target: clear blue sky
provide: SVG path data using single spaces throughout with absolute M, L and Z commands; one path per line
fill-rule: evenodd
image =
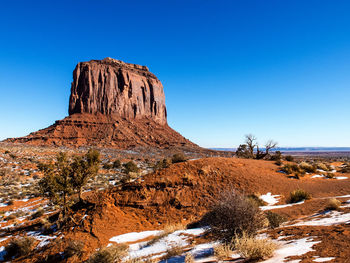
M 350 146 L 350 1 L 297 0 L 293 1 L 249 0 L 222 1 L 218 0 L 128 1 L 107 0 L 13 1 L 7 0 L 0 5 L 0 139 L 25 135 L 50 125 L 55 121 L 68 115 L 68 102 L 73 69 L 79 61 L 112 57 L 126 62 L 147 65 L 163 83 L 165 90 L 169 124 L 186 137 L 204 147 L 236 147 L 247 133 L 255 134 L 261 143 L 270 138 L 278 141 L 280 146 Z

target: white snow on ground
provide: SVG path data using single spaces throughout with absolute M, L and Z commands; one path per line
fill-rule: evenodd
M 348 179 L 348 177 L 342 176 L 337 176 L 339 177 L 335 177 L 335 179 L 342 180 Z
M 39 247 L 43 247 L 50 243 L 52 241 L 49 241 L 57 238 L 57 236 L 52 236 L 42 235 L 41 232 L 37 231 L 31 231 L 27 233 L 28 236 L 32 236 L 33 237 L 39 241 L 41 242 L 36 246 Z
M 344 208 L 350 207 L 350 199 L 345 202 L 346 204 L 339 207 Z
M 270 205 L 270 206 L 275 204 L 279 202 L 279 200 L 278 200 L 280 196 L 278 195 L 272 195 L 271 192 L 266 193 L 268 194 L 262 195 L 260 196 L 260 200 L 261 199 L 269 205 Z
M 183 247 L 187 247 L 190 243 L 188 242 L 189 236 L 187 235 L 192 235 L 197 236 L 205 232 L 206 228 L 195 228 L 197 229 L 179 230 L 174 232 L 164 237 L 157 241 L 153 244 L 147 245 L 147 242 L 141 242 L 129 245 L 129 254 L 130 258 L 148 257 L 155 254 L 158 254 L 157 257 L 160 257 L 164 255 L 168 249 L 176 246 Z M 147 237 L 154 236 L 161 233 L 163 231 L 146 231 L 142 232 L 136 233 L 131 233 L 111 238 L 110 241 L 115 241 L 116 239 L 119 243 L 126 242 L 130 242 L 139 240 L 143 239 Z M 201 250 L 209 249 L 204 247 L 199 247 L 196 253 L 200 253 Z
M 153 231 L 134 232 L 133 232 L 113 237 L 108 241 L 110 241 L 118 243 L 124 243 L 133 242 L 147 238 L 151 236 L 155 236 L 160 234 L 163 231 L 155 230 Z
M 329 226 L 337 224 L 348 223 L 350 223 L 350 213 L 342 213 L 337 211 L 333 211 L 328 213 L 329 217 L 315 219 L 307 221 L 297 223 L 292 225 L 293 226 Z
M 320 258 L 322 257 L 318 257 L 316 258 L 312 261 L 317 262 L 325 262 L 335 259 L 334 257 L 328 257 Z
M 336 196 L 333 198 L 350 198 L 350 195 L 344 195 L 342 196 Z
M 308 237 L 306 238 L 299 239 L 297 240 L 285 241 L 281 241 L 277 242 L 282 246 L 276 250 L 273 257 L 267 260 L 263 261 L 265 263 L 269 263 L 284 262 L 285 259 L 290 256 L 299 256 L 313 250 L 312 246 L 320 242 L 321 241 L 313 241 L 313 237 Z M 300 262 L 298 261 L 292 261 L 295 262 Z
M 272 206 L 261 206 L 260 209 L 264 211 L 267 210 L 277 209 L 282 208 L 288 207 L 300 204 L 303 204 L 304 202 L 305 201 L 300 201 L 302 202 L 299 202 L 291 204 L 280 205 Z
M 328 179 L 325 175 L 317 174 L 315 175 L 314 175 L 310 178 L 321 178 Z M 348 177 L 344 176 L 338 176 L 333 178 L 336 178 L 334 179 L 343 180 L 348 179 Z
M 324 175 L 317 174 L 315 175 L 314 175 L 310 178 L 324 178 L 325 176 Z

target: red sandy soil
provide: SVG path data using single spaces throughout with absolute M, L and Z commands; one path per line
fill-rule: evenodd
M 292 220 L 306 215 L 310 215 L 323 209 L 326 201 L 325 197 L 331 197 L 350 194 L 350 180 L 346 180 L 301 178 L 300 180 L 287 178 L 285 174 L 278 172 L 279 168 L 272 161 L 251 160 L 232 158 L 206 158 L 172 165 L 168 168 L 146 175 L 142 179 L 105 192 L 101 195 L 91 194 L 88 199 L 95 204 L 95 209 L 81 210 L 74 215 L 75 222 L 83 222 L 78 226 L 65 230 L 65 240 L 74 239 L 85 240 L 85 259 L 96 248 L 108 245 L 110 237 L 129 232 L 158 229 L 163 229 L 165 224 L 181 222 L 185 224 L 194 222 L 202 217 L 208 210 L 212 201 L 223 191 L 234 188 L 246 194 L 259 193 L 264 195 L 268 192 L 282 196 L 281 203 L 285 202 L 291 191 L 301 188 L 312 194 L 313 199 L 303 204 L 273 211 L 285 214 Z M 62 250 L 67 243 L 63 241 L 59 243 L 55 242 L 41 255 L 54 254 Z M 323 239 L 323 227 L 294 227 L 294 232 L 304 229 L 314 229 L 316 235 Z M 343 234 L 337 242 L 348 242 L 347 236 L 348 226 L 338 226 L 344 229 Z M 327 249 L 332 250 L 330 242 L 324 242 L 317 245 L 323 250 Z M 334 248 L 342 251 L 343 257 L 350 256 L 350 251 L 342 248 Z M 27 262 L 33 262 L 33 257 L 20 260 Z M 338 238 L 331 228 L 327 228 L 331 232 L 333 237 Z M 86 213 L 88 215 L 83 221 L 82 219 Z

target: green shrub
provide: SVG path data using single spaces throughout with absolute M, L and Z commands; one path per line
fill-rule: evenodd
M 182 153 L 178 153 L 173 155 L 171 160 L 173 164 L 174 163 L 185 162 L 187 160 L 184 154 Z
M 16 257 L 25 256 L 29 254 L 34 250 L 35 246 L 34 247 L 35 241 L 36 240 L 32 237 L 23 237 L 12 240 L 5 248 L 6 252 L 6 257 L 11 258 Z
M 275 213 L 271 211 L 267 211 L 265 214 L 267 219 L 268 219 L 269 223 L 269 227 L 274 228 L 275 228 L 279 227 L 282 223 L 286 221 L 286 218 L 279 214 Z
M 129 162 L 123 164 L 124 170 L 125 173 L 128 174 L 131 172 L 136 173 L 140 172 L 139 171 L 139 168 L 138 167 L 133 161 L 129 161 Z
M 300 202 L 302 201 L 311 199 L 311 194 L 310 194 L 304 190 L 300 189 L 296 189 L 298 190 L 295 190 L 290 193 L 289 202 L 290 203 L 295 203 Z

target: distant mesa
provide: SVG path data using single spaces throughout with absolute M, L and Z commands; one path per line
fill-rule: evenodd
M 8 142 L 41 145 L 88 146 L 112 147 L 124 149 L 139 146 L 148 146 L 164 148 L 175 146 L 200 148 L 179 134 L 168 126 L 164 92 L 162 84 L 155 75 L 150 72 L 146 66 L 131 64 L 110 58 L 104 59 L 78 63 L 74 71 L 69 102 L 69 116 L 62 120 L 57 121 L 51 126 L 20 138 L 11 138 L 4 141 Z

